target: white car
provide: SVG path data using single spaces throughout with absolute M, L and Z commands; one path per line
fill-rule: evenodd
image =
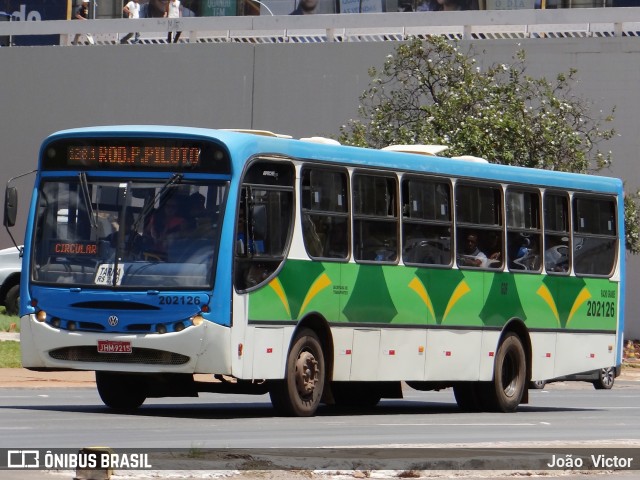
M 616 376 L 620 376 L 620 371 L 614 367 L 610 367 L 597 370 L 590 371 L 579 374 L 565 376 L 556 378 L 557 379 L 534 381 L 530 383 L 530 388 L 535 389 L 543 389 L 547 383 L 566 381 L 584 381 L 592 383 L 595 389 L 611 389 L 614 385 Z
M 22 264 L 22 246 L 18 248 L 12 247 L 0 250 L 0 304 L 5 306 L 7 314 L 12 315 L 17 315 L 19 311 L 19 301 L 20 279 Z

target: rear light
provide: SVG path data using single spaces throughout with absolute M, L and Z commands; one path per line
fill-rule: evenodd
M 41 310 L 37 312 L 35 316 L 37 321 L 39 322 L 43 322 L 46 320 L 47 316 L 46 312 L 43 310 Z
M 200 315 L 195 315 L 195 316 L 191 318 L 191 320 L 194 326 L 198 326 L 202 324 L 204 322 L 204 318 Z

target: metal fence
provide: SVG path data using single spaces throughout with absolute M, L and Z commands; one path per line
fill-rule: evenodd
M 570 38 L 640 36 L 640 7 L 620 8 L 496 11 L 427 12 L 292 16 L 212 17 L 169 19 L 161 18 L 131 19 L 111 19 L 80 21 L 24 21 L 0 22 L 0 39 L 14 36 L 55 35 L 61 45 L 71 45 L 76 34 L 90 33 L 97 45 L 118 44 L 120 39 L 129 32 L 141 32 L 140 43 L 166 43 L 168 32 L 182 31 L 182 43 L 207 43 L 234 42 L 258 44 L 271 43 L 377 42 L 400 41 L 412 36 L 423 37 L 434 35 L 442 35 L 450 38 L 480 40 L 487 39 Z M 90 41 L 81 41 L 80 44 L 90 45 Z

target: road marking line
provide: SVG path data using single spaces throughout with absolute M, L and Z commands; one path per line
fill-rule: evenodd
M 410 424 L 378 424 L 372 426 L 432 426 L 430 427 L 437 426 L 534 426 L 538 424 L 532 423 L 412 423 Z

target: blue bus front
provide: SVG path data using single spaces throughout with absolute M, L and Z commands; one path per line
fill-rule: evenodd
M 167 132 L 136 133 L 123 129 L 118 133 L 90 129 L 54 135 L 43 146 L 25 241 L 25 264 L 21 302 L 21 334 L 23 367 L 35 369 L 69 369 L 181 373 L 229 371 L 230 261 L 219 261 L 232 256 L 221 244 L 224 210 L 229 189 L 231 169 L 228 151 L 220 144 L 205 137 L 169 136 Z M 217 277 L 226 277 L 226 281 L 216 281 Z

